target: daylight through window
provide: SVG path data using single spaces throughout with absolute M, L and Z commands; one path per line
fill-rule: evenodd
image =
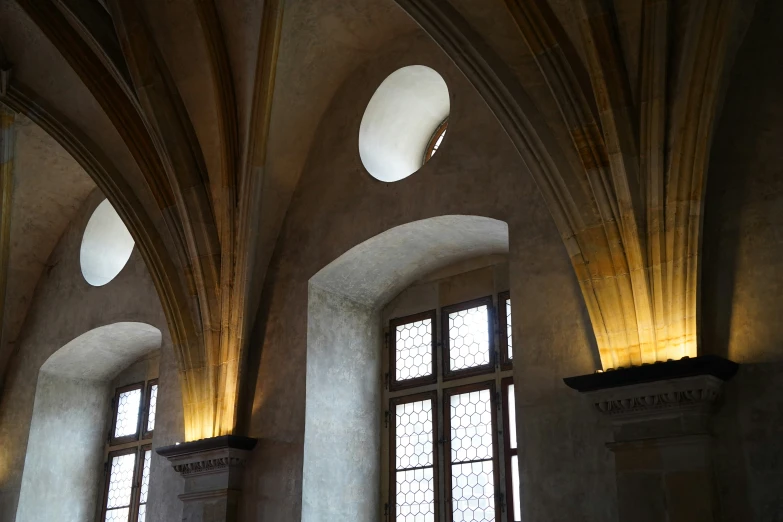
M 517 468 L 516 433 L 511 368 L 494 362 L 507 359 L 494 352 L 511 344 L 497 338 L 494 319 L 495 299 L 489 297 L 456 304 L 389 321 L 389 385 L 384 392 L 388 402 L 386 416 L 389 427 L 389 493 L 387 507 L 391 521 L 400 522 L 512 522 L 519 520 L 519 478 Z M 497 297 L 498 309 L 505 314 L 510 305 L 510 299 L 502 294 Z
M 146 382 L 117 388 L 112 405 L 112 423 L 107 451 L 106 472 L 103 503 L 103 522 L 145 522 L 147 501 L 149 486 L 152 448 L 149 442 L 154 433 L 158 385 L 156 379 Z
M 428 143 L 425 153 L 423 163 L 428 162 L 435 154 L 441 145 L 445 137 L 448 126 L 448 120 L 444 120 L 438 127 Z

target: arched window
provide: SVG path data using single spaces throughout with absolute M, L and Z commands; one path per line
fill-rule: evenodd
M 157 376 L 162 335 L 159 329 L 145 323 L 119 322 L 95 328 L 77 337 L 54 352 L 41 367 L 38 376 L 16 520 L 93 520 L 99 512 L 103 521 L 144 521 L 144 507 L 136 514 L 133 502 L 126 502 L 129 490 L 132 497 L 149 477 L 149 446 L 154 429 L 154 419 L 157 408 Z M 145 504 L 141 498 L 136 504 Z M 101 462 L 105 473 L 101 475 Z M 111 453 L 120 450 L 126 453 Z
M 444 120 L 438 127 L 430 139 L 427 146 L 423 162 L 424 163 L 428 162 L 436 152 L 440 146 L 446 134 L 448 124 L 448 120 Z
M 389 417 L 383 418 L 391 399 L 411 395 L 412 387 L 392 392 L 383 384 L 388 381 L 388 347 L 384 346 L 383 328 L 391 320 L 489 295 L 507 288 L 507 267 L 497 271 L 506 275 L 477 294 L 457 296 L 452 290 L 447 300 L 432 299 L 437 294 L 431 287 L 428 292 L 429 300 L 416 299 L 404 309 L 395 306 L 399 301 L 395 296 L 410 295 L 406 288 L 421 288 L 421 281 L 434 271 L 465 262 L 475 269 L 474 260 L 492 258 L 504 264 L 508 248 L 508 226 L 504 222 L 485 217 L 465 215 L 445 215 L 404 224 L 383 232 L 355 246 L 322 268 L 308 283 L 306 390 L 302 496 L 302 521 L 309 522 L 324 520 L 396 520 L 388 514 L 395 509 L 390 504 Z M 443 117 L 430 127 L 418 153 L 420 164 L 426 140 Z M 476 381 L 486 380 L 486 375 L 476 375 Z M 440 361 L 432 351 L 431 362 Z M 438 384 L 429 383 L 428 392 Z
M 388 482 L 386 504 L 390 520 L 397 522 L 457 521 L 496 522 L 520 520 L 519 484 L 510 343 L 510 293 L 495 291 L 507 278 L 495 275 L 508 269 L 502 263 L 483 268 L 427 280 L 404 291 L 387 306 L 384 312 L 386 319 L 387 372 L 383 392 L 384 413 L 389 442 L 383 460 L 388 463 Z

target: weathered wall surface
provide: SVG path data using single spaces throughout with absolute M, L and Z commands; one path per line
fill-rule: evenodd
M 79 261 L 79 252 L 83 230 L 94 209 L 105 198 L 96 190 L 88 199 L 63 234 L 49 259 L 46 270 L 40 279 L 10 365 L 0 404 L 0 520 L 12 522 L 15 518 L 39 372 L 42 365 L 54 352 L 73 339 L 94 328 L 120 321 L 143 322 L 158 328 L 164 334 L 160 369 L 159 421 L 154 441 L 155 446 L 181 440 L 183 436 L 182 409 L 175 363 L 165 319 L 150 277 L 138 251 L 134 250 L 127 265 L 113 281 L 103 287 L 92 287 L 82 278 Z M 152 466 L 153 491 L 150 508 L 157 513 L 166 513 L 157 520 L 177 520 L 180 508 L 177 497 L 181 484 L 168 463 L 156 456 Z
M 375 378 L 380 372 L 380 354 L 376 348 L 380 332 L 376 310 L 312 286 L 309 292 L 308 339 L 310 356 L 307 361 L 307 402 L 303 480 L 306 485 L 302 506 L 302 522 L 328 522 L 334 520 L 371 520 L 381 512 L 377 494 L 380 477 L 379 461 L 380 443 L 377 432 L 381 422 L 380 388 Z
M 46 268 L 47 259 L 66 228 L 95 187 L 95 183 L 78 164 L 53 138 L 23 115 L 17 115 L 15 120 L 16 138 L 12 207 L 10 220 L 11 254 L 9 261 L 3 336 L 0 347 L 0 385 L 3 380 L 7 363 L 31 302 L 37 281 Z
M 381 55 L 352 74 L 342 86 L 322 120 L 278 242 L 252 344 L 251 372 L 258 370 L 249 434 L 260 439 L 246 473 L 244 520 L 300 521 L 302 510 L 302 475 L 305 411 L 305 385 L 308 281 L 316 272 L 354 246 L 392 227 L 429 217 L 452 214 L 485 216 L 508 222 L 511 250 L 509 255 L 511 291 L 521 302 L 514 310 L 514 335 L 521 340 L 517 379 L 530 384 L 520 388 L 519 417 L 524 432 L 520 440 L 525 484 L 532 493 L 523 499 L 528 521 L 558 520 L 611 521 L 614 510 L 614 476 L 603 433 L 589 417 L 591 409 L 561 383 L 564 376 L 592 372 L 596 367 L 582 299 L 563 244 L 530 176 L 511 143 L 471 86 L 425 35 L 417 32 L 398 38 Z M 388 185 L 367 175 L 359 158 L 357 139 L 362 114 L 376 87 L 393 71 L 410 64 L 426 65 L 438 71 L 448 83 L 452 101 L 448 135 L 433 160 L 407 179 Z M 540 499 L 534 485 L 546 490 Z
M 105 419 L 110 403 L 109 383 L 67 378 L 42 372 L 39 376 L 34 409 L 24 464 L 24 473 L 15 520 L 19 522 L 33 522 L 37 520 L 60 520 L 88 521 L 93 517 L 99 500 L 98 495 L 102 473 Z
M 711 155 L 704 222 L 704 249 L 702 279 L 702 345 L 705 352 L 719 354 L 742 364 L 739 373 L 726 387 L 725 400 L 716 424 L 718 468 L 722 516 L 724 521 L 744 520 L 756 522 L 779 520 L 783 509 L 783 389 L 783 204 L 783 69 L 780 64 L 783 35 L 779 26 L 783 17 L 783 3 L 775 0 L 760 0 L 752 22 L 736 60 Z

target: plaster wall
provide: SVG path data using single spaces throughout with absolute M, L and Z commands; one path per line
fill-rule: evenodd
M 711 153 L 704 222 L 701 311 L 702 323 L 701 338 L 703 351 L 726 357 L 741 364 L 738 374 L 725 388 L 724 401 L 716 422 L 716 462 L 722 520 L 755 522 L 780 520 L 783 508 L 783 386 L 783 204 L 783 69 L 779 65 L 783 39 L 780 24 L 783 19 L 783 3 L 773 0 L 759 0 L 753 20 L 737 56 Z
M 254 400 L 248 402 L 248 434 L 260 439 L 246 470 L 243 513 L 244 520 L 300 521 L 308 509 L 302 500 L 306 407 L 306 376 L 311 374 L 307 351 L 308 282 L 318 271 L 355 246 L 393 227 L 439 215 L 480 215 L 507 222 L 510 245 L 509 282 L 512 293 L 524 304 L 514 309 L 514 334 L 520 341 L 521 367 L 516 378 L 532 382 L 520 388 L 517 405 L 524 432 L 520 439 L 526 489 L 532 492 L 523 498 L 528 521 L 575 520 L 603 522 L 614 519 L 614 474 L 604 434 L 592 417 L 590 407 L 563 385 L 561 377 L 592 372 L 598 366 L 581 296 L 566 251 L 540 195 L 516 150 L 470 85 L 428 37 L 418 31 L 399 37 L 372 61 L 357 69 L 342 85 L 322 119 L 278 241 L 251 345 L 250 375 L 255 383 Z M 361 114 L 378 85 L 392 72 L 411 63 L 432 67 L 445 78 L 452 99 L 449 132 L 435 157 L 411 177 L 389 184 L 374 180 L 362 167 L 357 144 Z
M 13 193 L 10 221 L 10 234 L 11 248 L 8 267 L 4 322 L 0 347 L 0 386 L 4 378 L 7 363 L 21 330 L 36 287 L 37 282 L 46 268 L 47 259 L 70 222 L 78 213 L 88 196 L 95 188 L 95 183 L 66 151 L 46 132 L 23 115 L 17 115 L 14 123 L 16 134 L 15 156 L 13 174 Z
M 108 382 L 77 379 L 42 373 L 38 381 L 34 411 L 28 442 L 29 450 L 24 463 L 24 475 L 16 518 L 17 522 L 32 522 L 40 520 L 92 521 L 99 500 L 98 495 L 102 472 L 105 417 L 109 409 L 111 391 Z
M 100 499 L 105 477 L 101 470 L 105 455 L 104 446 L 111 422 L 110 399 L 117 387 L 158 377 L 161 332 L 146 324 L 125 322 L 103 326 L 85 333 L 56 351 L 41 368 L 37 384 L 16 520 L 20 522 L 56 519 L 60 516 L 73 521 L 90 521 L 101 510 Z
M 163 336 L 160 366 L 158 421 L 153 446 L 164 445 L 183 439 L 182 410 L 176 364 L 164 315 L 150 277 L 137 249 L 133 251 L 127 265 L 113 281 L 102 287 L 91 287 L 81 275 L 79 256 L 82 234 L 93 211 L 104 198 L 97 189 L 91 194 L 68 226 L 51 254 L 34 294 L 27 317 L 9 363 L 7 377 L 0 402 L 0 521 L 14 521 L 16 514 L 35 401 L 35 395 L 41 368 L 53 353 L 83 333 L 104 325 L 124 321 L 146 323 L 160 330 Z M 154 454 L 152 466 L 150 510 L 161 516 L 149 520 L 176 520 L 180 516 L 181 504 L 176 495 L 181 492 L 181 480 L 165 460 Z M 99 408 L 100 404 L 94 402 L 90 407 Z
M 311 285 L 308 296 L 308 328 L 307 395 L 302 512 L 302 521 L 325 522 L 335 520 L 373 520 L 381 511 L 378 493 L 380 481 L 380 440 L 378 433 L 380 422 L 380 353 L 379 346 L 380 332 L 376 309 Z

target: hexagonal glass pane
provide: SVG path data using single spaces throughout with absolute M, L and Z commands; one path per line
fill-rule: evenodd
M 118 399 L 116 420 L 114 436 L 116 438 L 132 435 L 138 432 L 138 423 L 141 398 L 142 393 L 141 389 L 135 389 L 121 393 Z
M 433 418 L 432 403 L 430 399 L 419 401 L 395 405 L 395 435 L 396 458 L 395 469 L 399 470 L 433 465 L 434 460 L 433 449 Z
M 428 376 L 433 374 L 433 357 L 432 320 L 430 318 L 395 326 L 395 381 L 399 382 Z
M 488 305 L 480 306 L 454 312 L 448 314 L 449 356 L 449 370 L 453 371 L 488 365 L 490 361 L 490 338 Z

